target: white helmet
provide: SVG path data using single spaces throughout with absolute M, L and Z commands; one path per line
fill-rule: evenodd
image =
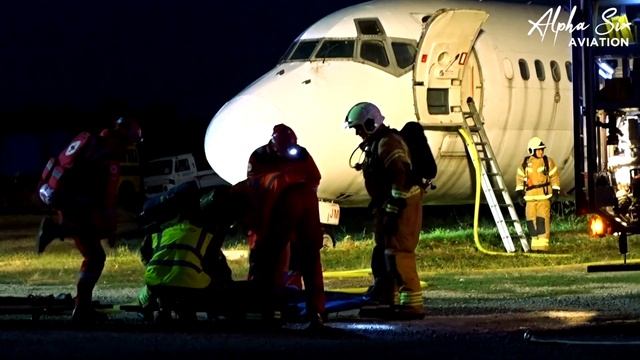
M 381 113 L 377 106 L 368 102 L 360 102 L 352 107 L 349 111 L 345 119 L 345 127 L 352 128 L 356 126 L 361 125 L 364 131 L 368 134 L 374 133 L 383 122 L 385 118 Z
M 543 149 L 547 147 L 539 137 L 532 137 L 528 142 L 527 146 L 529 155 L 534 155 L 536 149 Z

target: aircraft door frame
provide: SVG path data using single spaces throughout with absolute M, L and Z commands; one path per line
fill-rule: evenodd
M 424 25 L 416 56 L 413 75 L 413 83 L 414 105 L 417 119 L 424 124 L 446 124 L 451 125 L 463 122 L 461 114 L 466 103 L 466 99 L 461 98 L 463 80 L 465 67 L 472 56 L 472 47 L 484 23 L 489 16 L 485 11 L 466 9 L 442 9 L 435 12 Z

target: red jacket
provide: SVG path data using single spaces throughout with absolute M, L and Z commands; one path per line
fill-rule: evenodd
M 250 213 L 254 215 L 249 220 L 249 228 L 256 232 L 259 238 L 266 230 L 266 226 L 271 219 L 273 206 L 280 193 L 291 185 L 305 183 L 316 190 L 322 177 L 312 157 L 304 147 L 300 147 L 297 156 L 293 157 L 277 155 L 267 144 L 256 149 L 249 158 L 247 177 L 247 183 L 253 209 Z

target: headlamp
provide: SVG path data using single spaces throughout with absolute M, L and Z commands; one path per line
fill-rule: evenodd
M 288 148 L 287 151 L 288 156 L 293 157 L 297 157 L 299 154 L 299 150 L 298 146 L 293 145 Z

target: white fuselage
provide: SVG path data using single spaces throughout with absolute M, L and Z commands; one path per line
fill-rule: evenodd
M 529 138 L 539 136 L 547 145 L 547 155 L 553 157 L 561 170 L 561 185 L 564 192 L 573 188 L 572 86 L 566 73 L 571 60 L 568 35 L 560 33 L 554 43 L 554 33 L 543 38 L 536 32 L 528 36 L 530 22 L 540 18 L 549 8 L 491 2 L 414 0 L 410 1 L 373 1 L 341 10 L 322 19 L 302 33 L 296 41 L 308 39 L 351 39 L 359 36 L 353 19 L 378 18 L 388 38 L 409 39 L 418 45 L 422 31 L 422 18 L 444 8 L 481 9 L 490 14 L 476 40 L 464 70 L 465 75 L 462 85 L 462 98 L 473 96 L 485 120 L 485 127 L 509 188 L 514 190 L 515 172 L 526 154 L 526 145 Z M 286 123 L 296 132 L 299 144 L 307 148 L 314 158 L 322 174 L 318 195 L 322 199 L 336 201 L 342 206 L 366 206 L 368 200 L 361 174 L 349 167 L 349 156 L 360 141 L 353 131 L 343 127 L 346 112 L 357 102 L 368 101 L 376 104 L 385 116 L 387 124 L 398 129 L 407 121 L 416 120 L 413 90 L 413 70 L 408 68 L 403 74 L 393 74 L 364 61 L 355 59 L 312 58 L 302 61 L 283 61 L 228 102 L 213 118 L 205 138 L 205 151 L 212 168 L 226 180 L 235 183 L 245 178 L 248 158 L 252 151 L 269 140 L 273 126 L 279 123 Z M 467 203 L 473 200 L 473 178 L 463 144 L 458 134 L 428 130 L 427 135 L 438 164 L 437 188 L 425 197 L 426 204 L 446 204 Z M 519 65 L 520 59 L 527 61 L 530 77 L 527 81 L 522 78 Z M 551 60 L 560 65 L 560 80 L 554 81 L 550 67 Z M 538 80 L 534 63 L 540 60 L 545 72 L 545 81 Z M 451 31 L 456 32 L 456 24 L 451 24 Z

